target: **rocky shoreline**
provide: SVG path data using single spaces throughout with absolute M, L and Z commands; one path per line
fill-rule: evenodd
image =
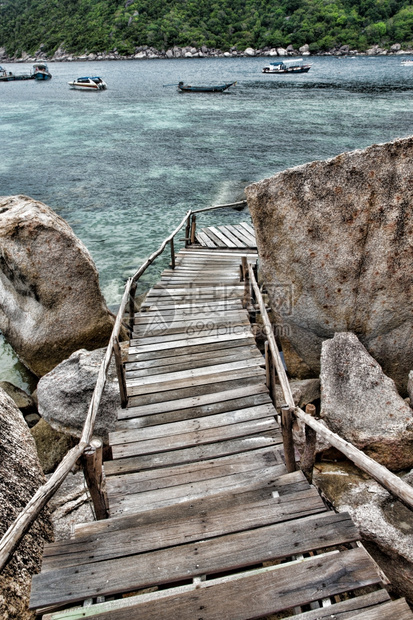
M 167 50 L 160 50 L 147 46 L 136 47 L 132 55 L 122 55 L 115 49 L 110 51 L 95 53 L 85 53 L 79 56 L 69 53 L 61 45 L 52 56 L 48 56 L 43 50 L 43 45 L 33 54 L 22 52 L 21 56 L 8 56 L 4 48 L 0 48 L 0 62 L 14 63 L 44 61 L 51 62 L 101 61 L 116 60 L 140 60 L 163 59 L 192 58 L 227 58 L 250 57 L 268 57 L 323 56 L 345 57 L 350 56 L 380 56 L 413 54 L 413 48 L 402 49 L 401 44 L 397 43 L 386 49 L 375 45 L 365 51 L 351 49 L 347 44 L 324 51 L 310 52 L 310 47 L 307 43 L 297 49 L 290 45 L 286 48 L 275 48 L 265 47 L 261 49 L 256 49 L 249 47 L 244 50 L 238 50 L 235 46 L 228 51 L 213 48 L 188 46 L 184 47 L 176 46 Z

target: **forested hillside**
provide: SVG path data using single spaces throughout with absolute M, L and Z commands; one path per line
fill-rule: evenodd
M 175 46 L 205 46 L 225 51 L 233 47 L 242 50 L 249 46 L 253 48 L 299 46 L 308 43 L 312 52 L 321 51 L 346 44 L 360 52 L 375 44 L 387 47 L 396 42 L 406 46 L 413 41 L 413 7 L 408 0 L 219 0 L 106 0 L 0 0 L 0 47 L 4 47 L 9 55 L 20 54 L 23 50 L 31 54 L 43 44 L 43 51 L 51 56 L 60 45 L 69 53 L 100 52 L 117 49 L 120 54 L 132 54 L 137 46 L 147 45 L 162 50 Z

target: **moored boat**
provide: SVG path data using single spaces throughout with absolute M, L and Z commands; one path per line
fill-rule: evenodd
M 16 75 L 11 72 L 9 72 L 5 69 L 2 67 L 0 67 L 0 81 L 4 82 L 15 81 L 19 81 L 32 79 L 34 77 L 30 74 L 26 74 Z
M 47 64 L 43 63 L 37 63 L 33 65 L 33 67 L 31 75 L 32 78 L 38 80 L 48 80 L 52 78 L 52 76 L 48 69 Z
M 182 82 L 178 82 L 178 89 L 182 92 L 222 92 L 232 86 L 236 84 L 236 82 L 220 84 L 221 85 L 198 85 L 200 86 L 187 85 Z
M 82 90 L 103 90 L 107 88 L 107 84 L 105 83 L 103 79 L 97 76 L 92 77 L 81 77 L 74 80 L 68 83 L 73 89 Z
M 413 66 L 413 60 L 409 59 L 406 59 L 401 61 L 401 65 L 406 66 Z
M 305 73 L 309 71 L 312 65 L 310 64 L 296 64 L 301 63 L 303 59 L 295 59 L 288 61 L 289 60 L 271 63 L 267 66 L 262 69 L 262 73 L 281 74 L 286 74 Z

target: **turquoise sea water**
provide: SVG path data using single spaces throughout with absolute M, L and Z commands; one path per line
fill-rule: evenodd
M 295 76 L 262 74 L 261 69 L 269 60 L 261 58 L 49 63 L 52 80 L 40 83 L 36 81 L 0 83 L 0 195 L 25 194 L 44 202 L 66 219 L 91 253 L 99 270 L 101 285 L 108 304 L 113 307 L 119 302 L 124 281 L 160 243 L 188 209 L 235 201 L 242 197 L 243 188 L 250 183 L 289 167 L 412 134 L 413 104 L 413 68 L 401 66 L 401 57 L 321 58 L 308 59 L 313 65 L 309 73 Z M 0 380 L 11 380 L 25 388 L 28 382 L 9 347 L 0 340 Z M 221 94 L 182 94 L 174 87 L 163 87 L 181 80 L 193 84 L 237 81 L 236 86 Z M 101 75 L 109 87 L 103 92 L 80 92 L 69 89 L 68 80 L 85 75 Z M 245 219 L 246 214 L 225 211 L 203 216 L 201 225 L 213 219 L 223 223 Z M 148 272 L 143 287 L 154 281 L 163 265 L 162 261 Z M 18 73 L 29 72 L 30 64 L 5 65 L 6 69 Z

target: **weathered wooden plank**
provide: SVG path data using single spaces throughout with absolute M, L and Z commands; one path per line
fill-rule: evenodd
M 33 577 L 30 605 L 32 609 L 47 605 L 74 602 L 98 595 L 111 595 L 153 585 L 177 581 L 198 575 L 215 573 L 243 567 L 264 561 L 278 559 L 322 547 L 327 547 L 358 539 L 358 533 L 347 514 L 322 513 L 316 516 L 307 517 L 296 521 L 293 526 L 283 523 L 172 548 L 106 561 L 94 563 L 92 572 L 87 564 L 38 574 Z M 361 587 L 380 581 L 368 554 L 361 548 L 335 555 L 334 561 L 329 563 L 326 555 L 321 565 L 320 559 L 313 558 L 286 568 L 289 583 L 283 583 L 283 590 L 279 592 L 279 583 L 282 578 L 282 568 L 277 570 L 276 583 L 271 579 L 271 588 L 277 587 L 277 598 L 285 591 L 292 606 L 302 602 L 303 594 L 311 581 L 311 591 L 310 600 L 318 599 L 329 594 L 326 584 L 335 583 L 338 592 L 343 586 L 343 576 L 348 590 L 349 572 L 354 574 L 354 587 Z M 251 597 L 256 611 L 257 594 L 265 581 L 264 573 L 260 573 L 259 578 L 249 577 L 254 587 L 254 597 L 250 589 L 246 600 L 247 579 L 238 580 L 236 591 L 229 592 L 226 587 L 224 600 L 232 606 L 238 604 L 240 598 L 251 612 Z M 220 596 L 217 590 L 206 603 L 209 609 L 219 604 Z M 221 614 L 215 618 L 234 617 L 229 614 Z M 283 601 L 282 609 L 291 606 Z M 346 564 L 345 559 L 351 557 L 351 563 Z M 265 599 L 269 595 L 267 583 Z M 251 618 L 255 615 L 251 614 L 242 617 Z M 303 602 L 307 602 L 308 590 Z M 265 615 L 265 611 L 254 616 Z M 267 608 L 269 613 L 274 610 Z M 191 620 L 198 616 L 192 615 Z
M 201 320 L 209 317 L 214 318 L 225 318 L 226 314 L 230 319 L 232 316 L 244 318 L 246 311 L 242 308 L 240 300 L 236 302 L 232 301 L 228 306 L 217 305 L 213 304 L 207 308 L 202 304 L 200 306 L 194 305 L 187 308 L 177 308 L 166 307 L 148 308 L 145 312 L 135 315 L 136 325 L 152 322 L 155 320 L 166 323 L 177 321 L 193 321 L 199 317 Z
M 135 346 L 131 345 L 129 349 L 130 355 L 148 352 L 155 350 L 157 351 L 182 347 L 193 347 L 208 344 L 215 344 L 219 342 L 223 343 L 238 340 L 248 339 L 253 342 L 254 340 L 250 329 L 242 326 L 233 331 L 237 333 L 219 334 L 213 334 L 208 336 L 191 338 L 187 337 L 171 342 L 158 342 L 150 344 L 146 344 Z
M 244 290 L 244 285 L 236 284 L 222 284 L 218 282 L 212 285 L 204 287 L 194 286 L 191 281 L 187 286 L 175 287 L 170 288 L 160 284 L 154 285 L 147 297 L 151 297 L 152 293 L 157 296 L 171 296 L 176 297 L 180 295 L 188 295 L 201 296 L 210 293 L 214 294 L 221 293 L 237 295 Z
M 257 358 L 252 359 L 246 359 L 238 361 L 194 368 L 152 375 L 145 377 L 139 376 L 134 378 L 133 373 L 127 373 L 127 383 L 129 390 L 134 386 L 144 387 L 149 385 L 174 382 L 176 388 L 180 386 L 179 382 L 182 380 L 199 378 L 205 375 L 211 376 L 215 373 L 223 373 L 234 372 L 248 368 L 262 368 L 264 360 Z
M 111 506 L 112 514 L 119 512 L 123 513 L 125 508 L 133 507 L 133 512 L 143 511 L 199 498 L 220 494 L 225 490 L 229 491 L 250 488 L 260 488 L 264 485 L 273 483 L 276 477 L 285 472 L 284 464 L 260 467 L 250 464 L 249 468 L 241 466 L 228 473 L 228 468 L 222 465 L 220 476 L 218 465 L 215 472 L 210 471 L 211 477 L 204 473 L 200 469 L 177 476 L 176 481 L 172 476 L 163 487 L 161 478 L 150 479 L 145 481 L 135 479 L 133 474 L 108 478 L 108 493 L 113 503 Z M 258 478 L 264 474 L 264 479 Z
M 108 478 L 108 496 L 110 500 L 112 517 L 158 509 L 180 503 L 184 503 L 224 493 L 237 493 L 265 487 L 272 487 L 276 484 L 277 478 L 285 472 L 284 464 L 269 466 L 207 478 L 200 477 L 195 485 L 192 481 L 175 484 L 160 486 L 156 479 L 144 483 L 136 482 L 132 474 L 118 477 L 123 479 L 123 487 L 120 492 L 118 485 L 113 489 L 110 481 L 114 479 Z M 143 486 L 148 486 L 148 490 L 143 490 Z
M 410 620 L 413 618 L 413 614 L 406 602 L 404 598 L 397 600 L 384 603 L 378 607 L 353 615 L 354 620 Z
M 243 232 L 242 233 L 246 236 L 251 239 L 251 243 L 254 244 L 250 247 L 256 247 L 256 241 L 255 234 L 251 234 L 247 227 L 242 224 L 244 223 L 240 223 L 233 226 L 238 230 Z
M 380 589 L 365 595 L 359 596 L 324 607 L 295 615 L 290 617 L 290 620 L 332 620 L 351 620 L 358 617 L 357 612 L 373 610 L 375 614 L 380 612 L 382 608 L 382 603 L 386 603 L 390 601 L 390 597 L 385 589 Z M 376 620 L 380 620 L 387 617 L 378 615 Z M 392 617 L 399 619 L 398 614 Z M 405 620 L 402 611 L 401 618 Z M 412 614 L 405 619 L 412 618 Z M 390 620 L 391 616 L 387 619 Z
M 209 498 L 204 498 L 152 511 L 147 511 L 138 515 L 128 515 L 120 517 L 115 517 L 109 520 L 75 525 L 75 538 L 82 538 L 101 533 L 105 534 L 122 529 L 127 529 L 165 521 L 172 522 L 187 518 L 189 523 L 198 516 L 229 510 L 237 510 L 241 507 L 250 504 L 265 506 L 265 502 L 272 498 L 279 499 L 279 497 L 290 496 L 307 491 L 311 488 L 308 482 L 302 473 L 298 471 L 288 475 L 284 467 L 284 473 L 277 478 L 271 487 L 244 491 L 244 490 L 218 494 Z M 274 490 L 278 492 L 273 495 Z
M 272 403 L 257 406 L 244 408 L 227 412 L 183 421 L 164 424 L 154 427 L 121 430 L 109 433 L 109 442 L 111 446 L 120 445 L 128 443 L 158 438 L 164 438 L 169 444 L 170 438 L 174 435 L 179 435 L 190 432 L 196 432 L 251 420 L 274 417 L 276 413 Z
M 209 239 L 208 235 L 207 235 L 201 231 L 201 232 L 196 233 L 196 237 L 199 243 L 204 246 L 211 247 L 217 247 L 213 241 Z
M 228 227 L 235 237 L 236 237 L 242 242 L 249 248 L 254 247 L 256 247 L 256 243 L 252 242 L 251 236 L 247 235 L 245 230 L 240 230 L 231 225 L 228 225 Z M 256 259 L 257 258 L 252 259 L 255 261 Z
M 180 250 L 179 255 L 183 257 L 187 256 L 191 258 L 196 258 L 203 257 L 211 261 L 216 260 L 219 258 L 226 259 L 230 260 L 242 256 L 247 256 L 248 260 L 252 260 L 257 258 L 258 256 L 257 252 L 250 249 L 247 252 L 235 250 L 229 250 L 225 251 L 221 250 L 215 250 L 212 252 L 201 247 L 202 248 L 196 248 L 190 249 L 188 248 Z
M 264 393 L 232 400 L 225 400 L 220 402 L 198 406 L 190 408 L 173 410 L 163 413 L 139 416 L 128 419 L 122 419 L 118 421 L 117 430 L 137 428 L 144 428 L 156 425 L 191 419 L 195 417 L 202 417 L 248 407 L 272 403 L 269 395 Z
M 197 319 L 190 321 L 183 321 L 175 323 L 171 328 L 166 324 L 160 324 L 158 322 L 140 326 L 133 331 L 132 336 L 133 341 L 143 344 L 145 338 L 171 336 L 170 340 L 178 339 L 177 336 L 184 337 L 199 337 L 207 335 L 213 331 L 220 333 L 230 332 L 236 327 L 244 326 L 248 328 L 250 324 L 247 318 L 236 320 L 231 319 L 227 320 L 222 318 L 214 321 L 201 321 Z
M 124 476 L 125 480 L 124 490 L 121 494 L 108 492 L 112 516 L 142 512 L 198 499 L 228 492 L 260 488 L 264 485 L 270 486 L 285 469 L 283 465 L 269 467 L 198 481 L 195 485 L 190 483 L 141 492 L 134 492 L 137 486 L 132 483 L 128 484 L 129 476 Z
M 214 233 L 210 228 L 203 228 L 201 232 L 205 234 L 209 239 L 211 239 L 218 248 L 226 248 L 228 247 L 226 243 L 215 234 Z
M 178 290 L 184 288 L 188 290 L 195 288 L 209 290 L 215 286 L 221 288 L 226 286 L 229 288 L 239 285 L 240 278 L 234 275 L 226 277 L 218 276 L 214 279 L 212 276 L 204 277 L 196 277 L 180 276 L 177 274 L 172 277 L 162 277 L 159 281 L 158 289 L 164 287 L 169 290 Z M 151 290 L 157 290 L 157 287 Z
M 181 370 L 210 366 L 222 363 L 240 361 L 246 359 L 255 359 L 262 364 L 262 354 L 255 348 L 249 347 L 245 347 L 236 352 L 233 349 L 225 350 L 221 354 L 217 353 L 209 354 L 196 354 L 192 356 L 180 356 L 174 359 L 169 358 L 139 362 L 130 362 L 126 364 L 126 368 L 127 376 L 131 377 L 148 376 L 154 374 L 159 374 Z M 202 355 L 203 357 L 197 357 Z
M 257 434 L 211 444 L 199 445 L 189 448 L 154 454 L 112 460 L 105 463 L 105 471 L 108 476 L 118 474 L 144 470 L 146 469 L 167 467 L 181 464 L 207 460 L 266 447 L 271 447 L 280 446 L 282 442 L 280 431 L 261 432 Z
M 230 236 L 225 234 L 225 232 L 216 227 L 212 226 L 208 227 L 208 232 L 212 232 L 215 236 L 222 240 L 224 244 L 228 247 L 233 248 L 237 248 L 237 244 L 233 242 L 233 240 L 229 237 Z
M 216 389 L 220 389 L 219 383 L 237 379 L 241 379 L 251 377 L 259 377 L 265 382 L 265 372 L 259 365 L 233 370 L 223 371 L 219 373 L 211 372 L 213 373 L 192 376 L 182 379 L 170 381 L 171 380 L 157 381 L 158 377 L 156 374 L 154 377 L 155 381 L 141 385 L 130 385 L 127 382 L 128 396 L 132 396 L 147 395 L 153 393 L 165 392 L 178 389 L 191 388 L 207 384 L 218 384 Z
M 248 247 L 247 245 L 234 235 L 230 228 L 226 225 L 220 225 L 222 226 L 217 226 L 218 231 L 219 230 L 235 244 L 237 248 L 244 248 Z
M 242 222 L 241 225 L 249 231 L 252 236 L 255 236 L 255 231 L 253 227 L 252 227 L 250 223 L 246 222 Z
M 241 299 L 235 298 L 215 299 L 217 298 L 196 299 L 192 299 L 189 301 L 178 301 L 178 300 L 153 298 L 143 302 L 141 308 L 144 310 L 149 309 L 157 312 L 169 309 L 178 312 L 183 309 L 189 309 L 193 312 L 200 310 L 204 312 L 214 311 L 214 308 L 227 309 L 242 308 Z
M 289 484 L 289 479 L 284 475 L 278 478 L 271 489 L 260 488 L 252 491 L 225 493 L 149 511 L 76 526 L 75 537 L 46 545 L 45 550 L 45 560 L 48 570 L 53 567 L 59 555 L 63 561 L 62 566 L 75 566 L 78 562 L 91 563 L 123 556 L 125 544 L 130 545 L 127 554 L 141 553 L 153 549 L 172 547 L 178 544 L 214 537 L 290 520 L 290 513 L 300 517 L 325 512 L 325 507 L 314 488 L 309 487 L 305 480 Z M 275 499 L 272 494 L 275 486 L 281 491 Z
M 254 346 L 255 341 L 251 335 L 246 338 L 227 341 L 214 341 L 210 343 L 206 343 L 199 345 L 186 346 L 162 350 L 161 354 L 157 350 L 141 353 L 129 353 L 128 358 L 128 362 L 143 362 L 157 360 L 161 358 L 166 360 L 170 357 L 169 362 L 177 359 L 177 363 L 185 357 L 183 356 L 189 356 L 204 353 L 207 355 L 217 352 L 223 353 L 229 351 L 235 352 L 236 348 Z
M 278 430 L 278 425 L 272 417 L 267 417 L 254 420 L 248 420 L 241 422 L 215 428 L 206 428 L 201 430 L 164 437 L 133 442 L 125 444 L 114 444 L 112 448 L 113 458 L 123 458 L 138 455 L 159 453 L 174 450 L 195 446 L 202 444 L 213 443 L 260 433 L 265 433 L 272 430 Z M 140 431 L 136 431 L 128 431 L 131 433 Z M 206 418 L 200 418 L 201 421 Z
M 245 310 L 235 308 L 234 310 L 222 311 L 218 311 L 211 313 L 198 312 L 194 315 L 192 312 L 184 314 L 182 313 L 162 312 L 162 310 L 156 313 L 147 312 L 135 315 L 134 324 L 137 327 L 146 325 L 149 323 L 153 323 L 155 318 L 160 319 L 162 318 L 169 327 L 174 324 L 185 323 L 189 322 L 190 324 L 197 320 L 203 321 L 236 320 L 248 318 L 248 312 Z
M 276 451 L 272 449 L 265 448 L 246 453 L 238 454 L 199 463 L 194 463 L 174 466 L 166 469 L 149 470 L 127 474 L 127 483 L 129 490 L 132 484 L 138 486 L 141 492 L 185 484 L 199 480 L 206 480 L 232 474 L 279 465 L 284 465 Z M 112 493 L 121 493 L 125 482 L 125 475 L 118 475 L 108 478 Z
M 228 333 L 236 333 L 240 331 L 244 333 L 250 332 L 250 324 L 248 318 L 244 317 L 237 320 L 232 319 L 228 320 L 223 319 L 207 321 L 201 321 L 197 319 L 190 321 L 188 320 L 170 328 L 165 323 L 159 324 L 157 321 L 150 325 L 147 325 L 134 331 L 130 346 L 142 346 L 151 342 L 170 342 L 187 338 L 203 337 L 214 334 L 220 335 Z
M 242 506 L 238 504 L 226 507 L 216 505 L 207 510 L 207 499 L 201 512 L 193 513 L 190 509 L 191 504 L 186 504 L 188 511 L 184 515 L 168 517 L 169 509 L 160 509 L 151 513 L 157 517 L 150 521 L 144 519 L 146 512 L 133 515 L 134 521 L 129 517 L 128 527 L 121 527 L 121 520 L 126 518 L 118 516 L 119 528 L 102 534 L 100 531 L 51 544 L 45 547 L 42 571 L 60 569 L 81 564 L 89 564 L 134 554 L 171 547 L 184 543 L 188 543 L 252 529 L 281 522 L 290 518 L 290 513 L 298 518 L 320 513 L 326 510 L 315 489 L 310 489 L 275 499 L 271 497 L 254 501 L 248 501 Z M 248 495 L 252 497 L 254 492 L 241 494 L 248 500 Z M 165 516 L 162 521 L 159 516 Z
M 179 400 L 171 399 L 157 403 L 149 404 L 143 404 L 140 406 L 130 406 L 126 409 L 119 412 L 119 419 L 125 419 L 142 415 L 150 415 L 171 412 L 183 409 L 200 407 L 199 408 L 207 407 L 217 403 L 223 403 L 227 401 L 233 401 L 261 394 L 268 395 L 268 388 L 262 383 L 260 384 L 246 385 L 241 387 L 227 390 L 205 392 L 201 394 L 190 396 Z M 232 407 L 231 402 L 228 407 Z M 236 408 L 240 408 L 239 404 Z
M 145 620 L 168 620 L 175 618 L 182 620 L 193 620 L 199 618 L 202 610 L 202 620 L 221 620 L 225 618 L 236 618 L 240 620 L 248 620 L 256 616 L 254 612 L 266 615 L 279 612 L 294 606 L 293 597 L 297 605 L 314 602 L 317 591 L 311 591 L 310 574 L 316 570 L 316 559 L 312 558 L 300 563 L 285 564 L 192 584 L 104 603 L 80 610 L 61 612 L 45 617 L 44 620 L 79 620 L 83 618 L 92 618 L 96 620 L 129 620 L 133 617 L 145 618 Z M 344 593 L 347 584 L 349 588 L 362 578 L 369 579 L 367 559 L 357 559 L 357 564 L 353 566 L 353 552 L 346 552 L 340 555 L 340 565 L 335 565 L 335 554 L 331 553 L 324 556 L 329 565 L 328 570 L 331 579 L 322 584 L 323 598 Z M 303 594 L 298 598 L 294 590 L 293 595 L 288 595 L 288 581 L 296 582 L 303 586 Z M 340 615 L 339 608 L 336 616 L 323 616 L 324 609 L 320 609 L 320 615 L 308 616 L 309 620 L 327 617 L 340 619 L 352 617 Z M 366 597 L 358 597 L 326 609 L 333 610 Z M 254 590 L 255 582 L 260 586 Z M 342 574 L 337 573 L 343 567 Z M 361 564 L 365 564 L 364 572 Z

